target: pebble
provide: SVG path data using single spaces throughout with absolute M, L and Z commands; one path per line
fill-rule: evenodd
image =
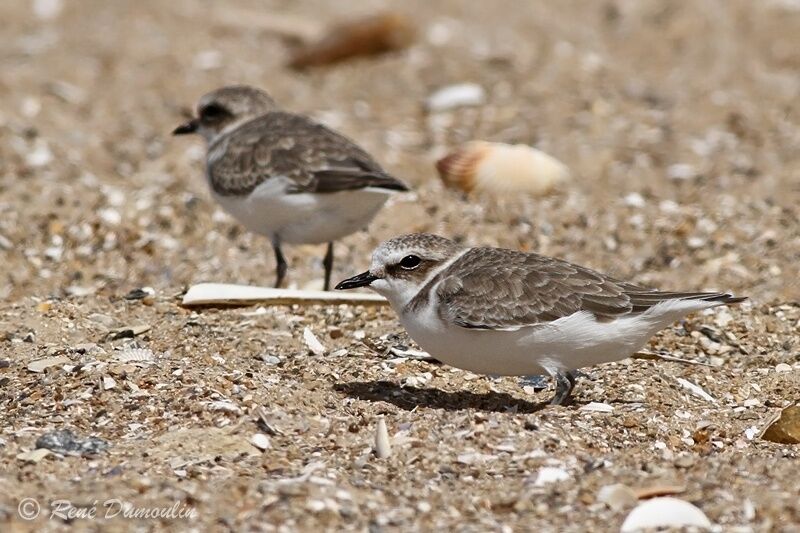
M 64 455 L 77 453 L 82 456 L 95 455 L 105 450 L 109 447 L 109 443 L 101 438 L 95 437 L 82 438 L 78 436 L 69 429 L 61 429 L 46 433 L 38 438 L 35 445 L 37 449 L 42 448 Z

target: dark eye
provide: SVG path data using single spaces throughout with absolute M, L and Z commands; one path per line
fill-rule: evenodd
M 214 120 L 219 118 L 226 114 L 226 110 L 220 106 L 215 104 L 210 104 L 202 109 L 200 114 L 203 119 Z
M 399 263 L 400 267 L 407 270 L 411 270 L 419 266 L 421 262 L 421 260 L 418 256 L 414 255 L 408 255 L 403 258 Z

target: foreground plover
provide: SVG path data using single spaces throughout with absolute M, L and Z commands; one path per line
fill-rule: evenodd
M 325 291 L 329 288 L 333 259 L 333 241 L 364 228 L 373 218 L 393 192 L 409 190 L 403 182 L 387 174 L 371 156 L 347 138 L 304 116 L 280 110 L 269 95 L 258 89 L 246 86 L 227 86 L 204 95 L 197 104 L 197 116 L 174 130 L 175 135 L 197 133 L 207 141 L 208 148 L 206 173 L 213 197 L 230 214 L 248 229 L 271 239 L 277 262 L 276 288 L 283 281 L 288 267 L 281 249 L 282 243 L 299 244 L 329 244 L 323 262 L 325 269 Z
M 394 238 L 383 243 L 374 251 L 370 270 L 338 283 L 336 290 L 367 286 L 387 298 L 411 337 L 434 357 L 449 365 L 479 373 L 495 375 L 531 375 L 545 372 L 554 378 L 556 391 L 551 403 L 562 404 L 570 397 L 577 368 L 624 359 L 637 351 L 658 331 L 691 312 L 725 304 L 736 303 L 746 299 L 718 292 L 665 292 L 644 288 L 565 261 L 530 253 L 488 247 L 466 248 L 449 239 L 429 234 L 412 234 Z

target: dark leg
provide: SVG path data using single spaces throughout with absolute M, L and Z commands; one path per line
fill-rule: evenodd
M 323 265 L 325 269 L 324 290 L 327 291 L 330 289 L 330 282 L 332 271 L 334 255 L 333 252 L 333 243 L 331 240 L 328 244 L 327 250 L 323 260 Z
M 279 288 L 284 280 L 288 267 L 287 263 L 281 250 L 280 241 L 277 237 L 274 237 L 272 241 L 274 251 L 276 260 L 276 269 L 277 275 L 275 284 L 275 288 Z
M 555 386 L 556 390 L 554 395 L 550 402 L 551 405 L 564 405 L 569 399 L 575 384 L 576 376 L 575 371 L 569 371 L 559 370 L 553 375 L 555 382 Z

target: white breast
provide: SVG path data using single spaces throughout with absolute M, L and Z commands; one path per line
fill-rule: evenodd
M 315 244 L 333 241 L 364 228 L 386 202 L 391 191 L 372 188 L 331 193 L 287 193 L 287 188 L 294 183 L 286 177 L 275 177 L 267 180 L 246 196 L 224 196 L 211 193 L 225 210 L 251 231 L 271 237 L 276 236 L 283 242 L 301 244 Z

